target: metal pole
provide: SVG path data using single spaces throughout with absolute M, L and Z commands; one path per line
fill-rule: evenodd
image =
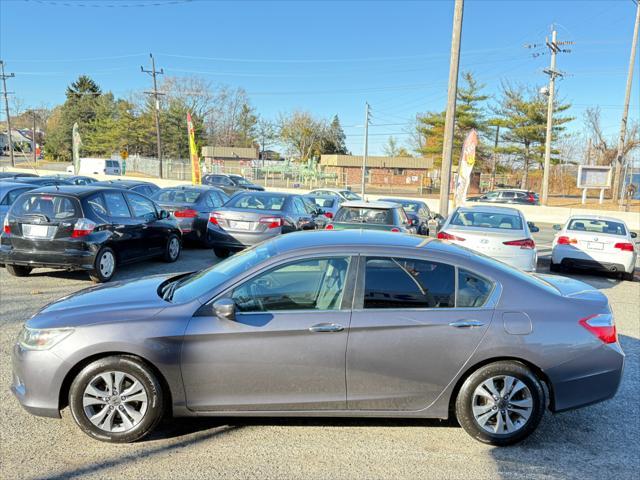
M 159 162 L 159 177 L 163 179 L 163 165 L 161 145 L 160 116 L 159 96 L 162 95 L 157 88 L 157 75 L 164 74 L 163 68 L 157 71 L 155 65 L 155 60 L 152 54 L 150 55 L 152 66 L 152 70 L 145 70 L 142 66 L 140 70 L 144 73 L 147 73 L 152 76 L 153 82 L 153 92 L 144 92 L 153 95 L 155 102 L 155 116 L 157 148 L 157 155 Z
M 369 104 L 365 102 L 365 112 L 364 135 L 364 147 L 362 167 L 361 177 L 361 194 L 364 200 L 365 194 L 365 185 L 366 167 L 368 155 L 368 135 L 369 113 Z
M 640 2 L 636 2 L 636 15 L 628 72 L 625 97 L 625 103 L 621 123 L 619 139 L 615 165 L 615 178 L 614 183 L 613 200 L 620 196 L 620 206 L 623 202 L 624 194 L 620 176 L 622 173 L 622 166 L 628 114 L 632 84 L 634 67 L 640 20 Z
M 555 28 L 552 33 L 552 40 L 550 45 L 548 41 L 547 42 L 551 52 L 551 63 L 549 71 L 550 79 L 549 84 L 546 133 L 543 177 L 542 204 L 546 205 L 548 201 L 551 146 L 552 138 L 553 116 L 554 97 L 556 70 L 556 54 L 558 49 L 556 41 L 557 33 Z
M 16 75 L 13 73 L 9 74 L 5 74 L 4 69 L 4 62 L 0 59 L 0 76 L 3 82 L 3 91 L 5 104 L 5 108 L 7 123 L 8 133 L 8 137 L 10 153 L 10 158 L 12 167 L 15 167 L 14 149 L 13 147 L 10 116 L 9 110 L 8 99 L 8 94 L 6 84 L 6 79 L 14 77 Z
M 32 111 L 33 128 L 32 133 L 32 152 L 34 165 L 34 169 L 37 164 L 36 143 L 36 115 L 35 111 Z
M 453 147 L 458 76 L 462 24 L 463 14 L 464 0 L 455 0 L 451 49 L 450 60 L 450 67 L 448 89 L 448 96 L 445 122 L 441 174 L 440 197 L 439 209 L 442 216 L 447 217 L 448 213 Z

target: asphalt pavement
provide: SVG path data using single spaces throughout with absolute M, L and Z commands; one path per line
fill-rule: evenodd
M 131 445 L 112 445 L 91 440 L 76 427 L 67 409 L 60 420 L 34 417 L 23 411 L 8 389 L 11 377 L 10 351 L 23 322 L 48 302 L 91 285 L 86 274 L 37 270 L 25 279 L 13 278 L 0 268 L 0 479 L 55 479 L 80 478 L 167 479 L 228 478 L 271 479 L 282 478 L 335 479 L 502 478 L 506 479 L 607 478 L 636 478 L 640 468 L 640 357 L 640 281 L 626 282 L 608 276 L 571 274 L 599 289 L 610 299 L 622 344 L 627 356 L 623 380 L 619 392 L 612 400 L 585 408 L 556 415 L 546 414 L 537 432 L 520 445 L 508 448 L 494 448 L 474 441 L 454 423 L 428 420 L 324 419 L 177 419 L 165 423 L 148 439 Z M 148 262 L 121 268 L 116 279 L 135 278 L 156 273 L 184 271 L 202 268 L 217 261 L 210 250 L 186 249 L 177 263 Z M 535 237 L 540 249 L 541 271 L 547 271 L 544 246 L 549 244 L 554 234 L 546 227 Z

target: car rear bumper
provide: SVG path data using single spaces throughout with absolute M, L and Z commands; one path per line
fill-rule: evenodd
M 632 273 L 635 269 L 636 257 L 636 252 L 620 252 L 615 254 L 595 251 L 585 252 L 574 247 L 567 246 L 556 245 L 552 252 L 552 263 L 561 264 L 568 267 L 584 268 Z
M 17 250 L 10 246 L 2 245 L 0 248 L 0 263 L 12 265 L 28 266 L 34 268 L 49 268 L 73 270 L 90 270 L 94 268 L 95 256 L 96 253 L 92 251 L 80 250 L 50 251 L 35 251 Z
M 212 238 L 212 243 L 216 246 L 228 248 L 243 248 L 257 244 L 275 237 L 280 234 L 280 229 L 272 229 L 276 232 L 249 233 L 239 232 L 228 232 L 219 228 L 217 229 L 211 229 L 210 234 Z
M 59 396 L 65 372 L 68 371 L 63 361 L 49 350 L 29 350 L 22 348 L 19 344 L 15 344 L 12 353 L 12 360 L 13 374 L 10 389 L 23 408 L 33 415 L 56 418 L 60 418 L 59 405 Z
M 545 372 L 551 382 L 552 398 L 550 408 L 554 413 L 582 407 L 612 398 L 617 392 L 622 377 L 625 356 L 619 344 L 603 345 L 594 351 L 553 368 Z
M 495 259 L 512 266 L 520 269 L 527 272 L 535 272 L 537 265 L 537 252 L 534 250 L 520 250 L 524 253 L 520 253 L 509 256 L 494 256 Z

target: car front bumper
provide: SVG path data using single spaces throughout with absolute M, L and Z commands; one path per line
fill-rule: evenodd
M 85 250 L 68 249 L 63 251 L 35 251 L 19 250 L 7 245 L 2 245 L 0 248 L 0 263 L 12 265 L 28 266 L 34 268 L 39 268 L 37 267 L 72 270 L 90 270 L 94 268 L 95 258 L 96 252 Z
M 49 350 L 28 350 L 15 343 L 12 354 L 12 364 L 13 370 L 11 390 L 23 408 L 33 415 L 56 418 L 60 418 L 59 405 L 60 393 L 65 373 L 69 370 L 65 362 Z

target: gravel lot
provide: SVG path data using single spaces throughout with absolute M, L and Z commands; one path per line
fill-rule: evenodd
M 627 361 L 621 388 L 614 400 L 554 416 L 547 414 L 536 434 L 519 446 L 501 449 L 489 447 L 474 441 L 458 426 L 438 421 L 243 419 L 180 419 L 166 423 L 149 439 L 133 445 L 113 445 L 92 441 L 76 428 L 67 410 L 61 420 L 37 418 L 24 412 L 7 388 L 10 383 L 10 350 L 23 322 L 46 303 L 91 285 L 84 274 L 38 270 L 27 279 L 17 279 L 0 270 L 0 479 L 65 478 L 122 478 L 126 479 L 267 478 L 343 479 L 362 478 L 636 478 L 640 467 L 640 282 L 622 282 L 608 277 L 578 276 L 606 293 L 612 304 Z M 177 264 L 151 262 L 123 268 L 116 278 L 132 278 L 155 273 L 196 269 L 213 263 L 216 259 L 209 250 L 187 249 Z M 537 241 L 541 246 L 549 237 L 546 229 Z

